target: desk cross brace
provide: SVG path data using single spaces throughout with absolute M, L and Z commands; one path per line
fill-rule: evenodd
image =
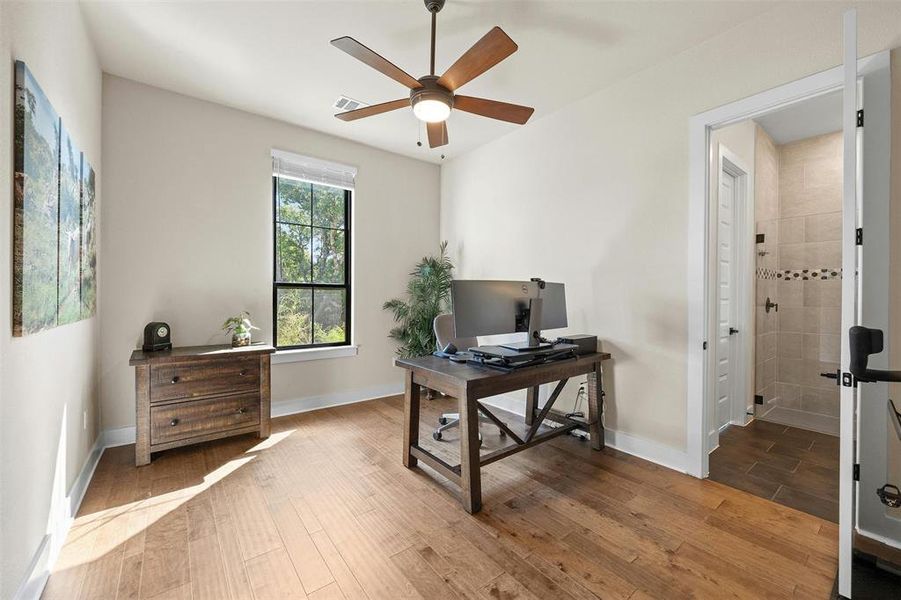
M 559 382 L 531 426 L 524 439 L 520 437 L 487 408 L 483 403 L 477 402 L 478 409 L 514 441 L 515 445 L 507 446 L 480 457 L 480 466 L 484 466 L 528 448 L 554 437 L 568 433 L 576 429 L 587 429 L 588 424 L 556 414 L 549 416 L 550 412 L 568 380 L 564 379 Z M 461 477 L 461 464 L 451 465 L 417 445 L 413 445 L 410 449 L 412 455 L 452 481 L 459 484 Z M 559 424 L 559 426 L 540 434 L 537 433 L 541 425 L 547 418 Z

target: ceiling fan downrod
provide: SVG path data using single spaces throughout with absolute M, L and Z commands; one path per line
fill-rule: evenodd
M 424 0 L 424 3 L 427 9 L 431 14 L 431 33 L 430 56 L 430 75 L 435 76 L 435 60 L 436 38 L 436 26 L 437 14 L 444 6 L 446 0 Z

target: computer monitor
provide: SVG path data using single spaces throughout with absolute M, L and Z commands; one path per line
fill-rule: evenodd
M 506 348 L 520 350 L 534 349 L 549 346 L 540 341 L 540 330 L 567 327 L 567 322 L 564 285 L 560 283 L 549 283 L 537 279 L 530 281 L 453 280 L 451 288 L 456 338 L 523 332 L 528 333 L 527 342 L 504 344 Z

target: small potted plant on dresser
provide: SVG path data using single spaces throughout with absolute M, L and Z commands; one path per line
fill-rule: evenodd
M 231 333 L 232 337 L 231 343 L 233 347 L 249 346 L 252 338 L 251 330 L 258 330 L 259 328 L 253 325 L 250 319 L 250 315 L 247 311 L 243 311 L 239 315 L 228 318 L 223 324 L 222 329 L 227 333 Z

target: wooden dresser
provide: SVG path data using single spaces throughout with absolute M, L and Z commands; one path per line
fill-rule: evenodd
M 270 435 L 270 355 L 275 349 L 262 343 L 236 348 L 225 345 L 174 348 L 168 351 L 150 352 L 135 349 L 128 364 L 135 367 L 136 411 L 136 438 L 135 461 L 137 466 L 149 464 L 154 452 L 235 435 L 257 432 L 262 439 Z

